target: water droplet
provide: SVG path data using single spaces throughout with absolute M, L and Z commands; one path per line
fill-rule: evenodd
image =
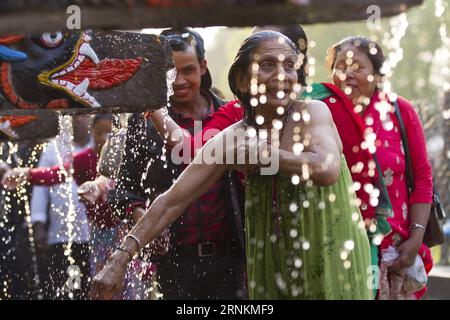
M 310 249 L 310 243 L 308 241 L 304 241 L 302 245 L 303 250 L 307 251 L 308 250 Z
M 277 119 L 274 119 L 272 122 L 272 124 L 273 128 L 277 130 L 281 130 L 283 126 L 283 122 Z
M 294 143 L 293 148 L 293 150 L 294 154 L 299 155 L 301 154 L 304 149 L 304 148 L 303 144 L 299 143 Z
M 383 239 L 383 235 L 379 234 L 377 235 L 373 238 L 373 241 L 374 245 L 378 245 L 376 246 L 380 245 Z
M 285 96 L 285 92 L 283 91 L 278 91 L 276 95 L 278 99 L 283 99 Z M 281 79 L 280 81 L 282 81 Z
M 336 199 L 336 195 L 334 193 L 330 193 L 328 198 L 331 203 L 335 202 Z
M 353 250 L 354 248 L 354 241 L 350 240 L 347 240 L 344 244 L 344 248 L 349 251 Z
M 280 106 L 280 107 L 277 108 L 277 114 L 279 115 L 283 115 L 285 111 L 285 109 L 284 108 Z
M 292 238 L 296 238 L 298 235 L 298 231 L 295 229 L 291 229 L 290 233 L 290 237 Z
M 294 213 L 295 212 L 298 210 L 298 207 L 296 203 L 291 203 L 289 207 L 289 210 Z
M 266 95 L 261 95 L 259 99 L 259 101 L 261 104 L 265 104 L 267 103 L 267 99 Z
M 257 115 L 255 120 L 258 125 L 262 125 L 264 122 L 264 117 L 260 115 Z

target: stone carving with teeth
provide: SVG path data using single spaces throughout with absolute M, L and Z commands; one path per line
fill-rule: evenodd
M 25 36 L 17 35 L 0 37 L 0 132 L 8 139 L 23 139 L 49 137 L 57 134 L 57 120 L 54 110 L 68 114 L 106 112 L 134 112 L 154 110 L 165 105 L 167 101 L 167 83 L 166 74 L 173 66 L 170 47 L 163 37 L 127 32 L 113 32 L 72 31 L 68 32 L 45 33 L 39 36 Z

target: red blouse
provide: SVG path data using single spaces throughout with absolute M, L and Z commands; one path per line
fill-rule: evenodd
M 400 97 L 398 99 L 398 103 L 405 127 L 411 156 L 411 163 L 414 180 L 414 189 L 409 197 L 408 193 L 406 179 L 406 163 L 398 120 L 394 113 L 388 113 L 389 117 L 392 122 L 393 126 L 385 129 L 380 119 L 380 114 L 376 107 L 380 100 L 376 94 L 372 99 L 371 103 L 365 111 L 362 117 L 365 123 L 371 123 L 366 128 L 371 128 L 376 135 L 376 154 L 381 166 L 384 181 L 386 185 L 393 208 L 394 216 L 387 219 L 393 229 L 393 242 L 398 242 L 409 237 L 409 226 L 410 224 L 409 213 L 411 205 L 418 203 L 432 203 L 432 172 L 426 149 L 426 142 L 424 133 L 421 122 L 416 112 L 411 104 L 406 100 Z M 388 119 L 385 123 L 390 123 Z

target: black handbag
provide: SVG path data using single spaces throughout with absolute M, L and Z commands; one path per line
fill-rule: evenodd
M 440 199 L 440 195 L 433 180 L 433 200 L 429 218 L 423 238 L 423 243 L 430 247 L 442 244 L 444 242 L 445 238 L 443 230 L 443 226 L 446 215 Z M 406 167 L 406 173 L 408 192 L 410 195 L 414 187 L 413 178 L 413 174 L 410 151 L 404 124 L 397 101 L 394 102 L 395 109 L 395 113 L 399 123 L 402 142 L 405 155 Z

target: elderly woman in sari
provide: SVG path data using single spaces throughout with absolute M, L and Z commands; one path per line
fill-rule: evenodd
M 299 67 L 298 50 L 289 39 L 277 32 L 263 31 L 252 35 L 244 41 L 229 72 L 229 85 L 244 109 L 244 119 L 230 126 L 206 143 L 193 161 L 168 191 L 156 199 L 142 218 L 124 239 L 121 245 L 110 258 L 106 266 L 93 280 L 92 297 L 108 299 L 120 288 L 127 264 L 145 244 L 150 242 L 181 214 L 186 206 L 194 200 L 228 169 L 237 168 L 247 173 L 246 218 L 247 257 L 250 299 L 372 299 L 372 291 L 367 285 L 370 250 L 365 228 L 357 206 L 355 192 L 348 192 L 352 184 L 350 173 L 341 154 L 342 146 L 330 113 L 323 103 L 317 101 L 303 102 L 296 100 L 300 89 L 297 71 Z M 243 163 L 235 160 L 254 156 L 253 151 L 258 151 L 256 163 Z M 247 138 L 236 144 L 234 139 L 240 131 L 246 131 Z M 266 175 L 259 175 L 265 169 L 276 167 L 279 160 L 279 170 Z M 203 163 L 209 154 L 219 161 Z M 234 161 L 224 164 L 222 160 L 230 160 L 230 153 Z

